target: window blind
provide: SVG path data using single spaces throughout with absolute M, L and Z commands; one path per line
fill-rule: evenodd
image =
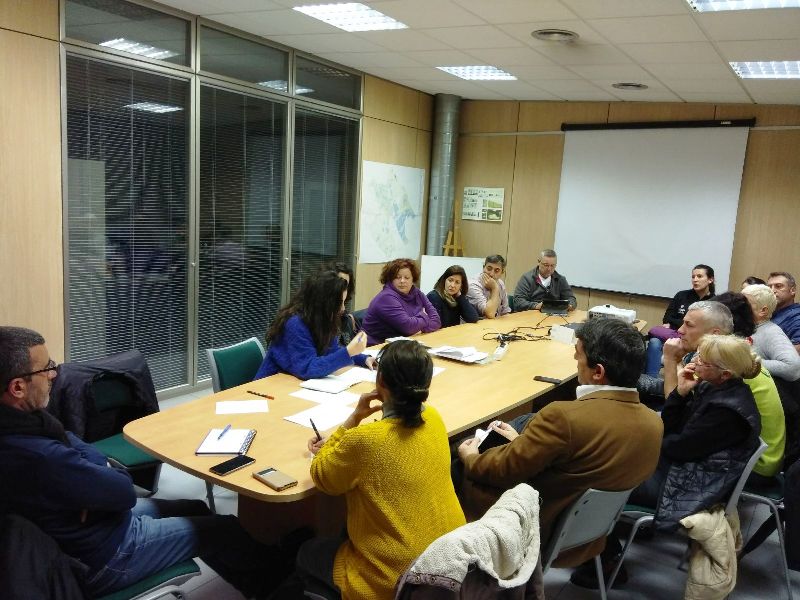
M 68 360 L 83 360 L 97 358 L 136 348 L 146 355 L 157 389 L 187 383 L 187 258 L 189 82 L 69 54 L 66 60 L 67 132 L 67 278 Z
M 229 345 L 253 336 L 263 340 L 267 328 L 281 303 L 281 259 L 286 133 L 286 105 L 259 98 L 202 85 L 200 97 L 200 179 L 198 346 L 198 377 L 209 376 L 209 369 L 205 349 Z

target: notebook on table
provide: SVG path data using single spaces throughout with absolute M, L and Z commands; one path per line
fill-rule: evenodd
M 249 448 L 256 434 L 256 429 L 229 429 L 221 438 L 219 437 L 223 430 L 222 428 L 211 429 L 195 452 L 196 455 L 238 455 L 245 454 Z

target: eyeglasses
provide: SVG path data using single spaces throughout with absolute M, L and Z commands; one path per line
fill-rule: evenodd
M 713 367 L 722 370 L 725 370 L 717 365 L 703 361 L 703 360 L 699 355 L 699 354 L 695 357 L 694 361 L 695 365 L 699 367 Z
M 50 359 L 47 364 L 45 368 L 17 375 L 12 379 L 29 377 L 37 374 L 44 373 L 50 371 L 57 371 L 58 365 L 54 360 Z

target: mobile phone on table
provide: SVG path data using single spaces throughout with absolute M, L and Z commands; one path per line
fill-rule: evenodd
M 253 472 L 253 477 L 264 483 L 275 491 L 280 491 L 294 486 L 298 483 L 296 479 L 271 467 L 269 467 L 261 471 Z
M 213 466 L 209 470 L 216 475 L 223 476 L 238 470 L 255 462 L 254 458 L 244 455 L 240 455 Z

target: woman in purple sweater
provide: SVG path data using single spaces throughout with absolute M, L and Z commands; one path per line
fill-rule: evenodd
M 404 336 L 435 331 L 441 328 L 441 324 L 439 314 L 427 298 L 416 285 L 419 281 L 419 270 L 415 262 L 407 257 L 388 262 L 383 268 L 379 280 L 385 286 L 370 303 L 362 324 L 363 330 L 367 333 L 369 345 L 380 344 L 390 337 Z
M 266 336 L 269 347 L 265 358 L 254 379 L 258 379 L 282 372 L 291 374 L 301 379 L 307 379 L 324 377 L 343 367 L 355 364 L 373 369 L 374 357 L 361 354 L 366 346 L 366 336 L 358 333 L 345 348 L 339 342 L 339 329 L 349 283 L 334 271 L 322 271 L 307 278 L 289 303 L 280 309 Z

